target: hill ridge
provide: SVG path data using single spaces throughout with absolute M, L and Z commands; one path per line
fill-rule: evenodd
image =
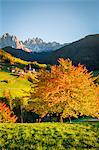
M 56 64 L 58 58 L 63 57 L 64 59 L 69 58 L 73 61 L 74 65 L 77 65 L 79 63 L 84 64 L 89 69 L 94 69 L 98 70 L 99 68 L 99 34 L 93 34 L 95 35 L 90 35 L 83 38 L 77 41 L 73 42 L 68 45 L 66 45 L 63 47 L 54 51 L 47 52 L 43 52 L 37 53 L 36 52 L 32 53 L 28 53 L 24 52 L 21 50 L 15 51 L 17 50 L 10 48 L 6 48 L 2 49 L 10 53 L 15 56 L 25 60 L 28 61 L 36 61 L 40 63 L 51 64 Z

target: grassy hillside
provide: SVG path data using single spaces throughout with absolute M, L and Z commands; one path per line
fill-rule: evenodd
M 42 150 L 59 150 L 74 149 L 72 150 L 81 149 L 91 149 L 93 148 L 98 150 L 99 146 L 99 123 L 89 123 L 91 124 L 85 123 L 75 123 L 71 124 L 59 123 L 36 123 L 34 124 L 0 124 L 0 148 L 3 149 L 18 149 L 23 150 L 23 149 Z
M 30 62 L 26 60 L 25 62 L 24 58 L 24 54 L 23 56 L 20 60 L 20 57 L 18 58 L 17 59 L 18 55 L 15 55 L 15 56 L 9 53 L 9 49 L 8 47 L 8 52 L 6 52 L 7 47 L 6 49 L 5 47 L 5 50 L 1 49 L 0 50 L 0 65 L 2 65 L 5 71 L 6 69 L 7 71 L 7 67 L 11 66 L 9 65 L 14 65 L 19 68 L 23 68 L 22 69 L 26 66 L 30 64 L 35 67 L 40 68 L 45 68 L 48 66 L 45 64 L 41 64 L 35 61 Z M 26 56 L 28 59 L 28 54 L 30 54 L 26 52 Z M 13 48 L 13 53 L 15 53 L 15 51 Z M 16 50 L 19 51 L 21 50 Z
M 3 62 L 1 61 L 12 64 L 18 63 L 19 64 L 27 65 L 29 62 L 23 61 L 25 60 L 22 60 L 19 58 L 14 57 L 10 54 L 1 49 L 0 50 L 0 62 Z
M 3 93 L 6 89 L 10 89 L 11 94 L 12 98 L 24 96 L 22 95 L 25 95 L 26 92 L 24 91 L 29 91 L 30 87 L 30 85 L 31 83 L 26 79 L 18 77 L 13 74 L 6 72 L 0 72 L 0 97 L 4 96 L 3 95 Z
M 91 35 L 84 38 L 80 40 L 74 42 L 59 49 L 55 51 L 49 53 L 48 56 L 49 57 L 46 57 L 44 61 L 50 63 L 50 62 L 52 63 L 56 63 L 58 58 L 63 57 L 61 58 L 67 59 L 65 58 L 70 58 L 76 66 L 79 63 L 86 65 L 88 69 L 93 70 L 99 69 L 99 34 L 97 35 Z
M 11 73 L 11 68 L 14 67 L 12 68 L 17 68 L 18 70 L 20 69 L 24 69 L 26 66 L 29 67 L 26 65 L 30 64 L 35 68 L 44 68 L 48 67 L 44 64 L 40 64 L 36 62 L 28 62 L 12 56 L 12 55 L 6 52 L 1 49 L 0 50 L 0 97 L 4 97 L 3 96 L 4 91 L 9 89 L 11 94 L 12 99 L 13 98 L 18 97 L 22 97 L 26 92 L 24 91 L 29 91 L 31 83 L 26 78 L 22 78 L 19 76 L 13 73 Z M 7 69 L 10 68 L 10 70 Z M 28 72 L 28 69 L 27 70 Z

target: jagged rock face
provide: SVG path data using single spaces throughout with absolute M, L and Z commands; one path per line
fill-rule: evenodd
M 55 42 L 49 42 L 47 43 L 42 40 L 43 39 L 37 38 L 32 38 L 34 39 L 29 39 L 24 42 L 24 45 L 30 49 L 32 49 L 33 52 L 37 52 L 48 51 L 52 51 L 60 48 L 65 45 Z
M 30 38 L 24 42 L 20 41 L 17 37 L 13 35 L 11 36 L 7 33 L 5 33 L 0 39 L 0 48 L 5 48 L 3 47 L 11 46 L 13 48 L 17 49 L 21 49 L 28 52 L 36 52 L 49 51 L 53 51 L 60 48 L 66 44 L 62 44 L 55 42 L 49 42 L 47 43 L 42 40 L 42 39 L 37 37 L 35 38 L 30 39 Z
M 0 48 L 5 48 L 3 47 L 11 46 L 13 48 L 17 49 L 21 49 L 28 52 L 31 52 L 31 50 L 25 47 L 21 41 L 15 36 L 13 35 L 11 36 L 7 33 L 5 33 L 0 39 Z

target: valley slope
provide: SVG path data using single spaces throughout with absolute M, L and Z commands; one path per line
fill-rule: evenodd
M 2 49 L 16 57 L 20 58 L 27 61 L 36 61 L 40 63 L 51 64 L 55 64 L 57 63 L 57 59 L 63 57 L 61 58 L 67 59 L 65 58 L 70 58 L 73 62 L 74 65 L 77 65 L 79 63 L 84 64 L 88 69 L 93 70 L 99 70 L 99 34 L 95 34 L 97 35 L 91 35 L 87 36 L 84 38 L 67 45 L 59 49 L 54 51 L 45 52 L 35 53 L 37 52 L 31 53 L 29 53 L 22 50 L 21 49 L 17 50 L 13 48 L 9 47 Z

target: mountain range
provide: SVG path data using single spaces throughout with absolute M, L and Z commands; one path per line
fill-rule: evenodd
M 71 43 L 62 47 L 57 49 L 57 50 L 52 51 L 48 51 L 32 52 L 34 51 L 27 52 L 22 49 L 16 49 L 9 46 L 10 47 L 6 47 L 2 49 L 16 57 L 20 58 L 27 61 L 36 61 L 40 63 L 51 64 L 56 64 L 59 57 L 60 58 L 65 58 L 63 59 L 70 58 L 72 60 L 74 65 L 77 65 L 78 63 L 83 64 L 90 70 L 99 70 L 99 34 L 95 34 L 93 35 L 89 35 L 77 41 Z
M 0 48 L 5 48 L 3 47 L 11 46 L 13 48 L 17 49 L 21 49 L 27 52 L 31 52 L 32 51 L 24 46 L 26 45 L 23 45 L 23 44 L 17 37 L 13 35 L 11 36 L 7 33 L 5 33 L 0 39 Z
M 24 41 L 25 42 L 19 40 L 15 35 L 9 35 L 9 33 L 5 33 L 0 39 L 0 48 L 3 48 L 9 46 L 16 49 L 21 49 L 27 52 L 37 52 L 48 51 L 52 51 L 60 48 L 65 45 L 67 44 L 62 44 L 55 42 L 48 42 L 48 43 L 43 41 L 41 38 L 35 37 L 37 38 L 31 38 L 33 39 L 28 38 L 28 40 Z

